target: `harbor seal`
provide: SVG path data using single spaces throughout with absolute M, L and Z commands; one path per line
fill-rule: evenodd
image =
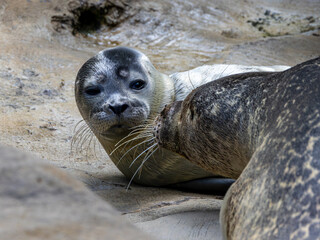
M 188 95 L 184 101 L 176 102 L 166 106 L 154 122 L 152 130 L 158 144 L 168 150 L 176 152 L 208 171 L 230 178 L 237 179 L 227 192 L 221 212 L 220 219 L 225 239 L 318 239 L 320 235 L 320 84 L 320 57 L 278 73 L 248 73 L 233 75 L 202 85 Z
M 286 67 L 281 66 L 267 67 L 254 67 L 231 65 L 223 65 L 203 66 L 191 71 L 173 74 L 170 77 L 157 71 L 148 58 L 142 53 L 134 49 L 123 47 L 117 47 L 102 51 L 85 63 L 78 72 L 75 83 L 75 96 L 77 105 L 84 120 L 118 168 L 127 178 L 144 185 L 155 186 L 160 186 L 184 182 L 190 180 L 216 176 L 201 168 L 175 153 L 165 150 L 155 150 L 150 141 L 144 140 L 149 136 L 136 137 L 143 128 L 138 128 L 132 133 L 132 128 L 145 124 L 148 119 L 153 119 L 162 109 L 165 105 L 178 100 L 183 100 L 190 91 L 199 85 L 226 75 L 240 72 L 253 71 L 275 71 Z M 231 185 L 229 180 L 227 186 Z

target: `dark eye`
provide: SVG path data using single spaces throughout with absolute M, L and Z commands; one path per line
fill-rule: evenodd
M 89 87 L 85 89 L 85 93 L 89 95 L 97 95 L 101 93 L 101 91 L 100 87 L 96 86 L 91 86 L 93 87 Z
M 131 82 L 129 86 L 131 89 L 140 90 L 145 87 L 145 83 L 146 85 L 145 81 L 141 80 L 136 80 L 132 82 Z

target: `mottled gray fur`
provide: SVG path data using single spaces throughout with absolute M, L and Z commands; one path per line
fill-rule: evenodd
M 288 70 L 278 73 L 249 73 L 229 76 L 201 86 L 188 95 L 184 101 L 167 106 L 155 122 L 156 128 L 155 134 L 161 146 L 184 156 L 192 162 L 215 174 L 238 179 L 227 192 L 221 212 L 221 222 L 225 239 L 319 239 L 320 233 L 320 57 L 298 65 Z

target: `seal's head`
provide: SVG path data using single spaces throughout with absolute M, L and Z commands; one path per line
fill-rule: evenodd
M 75 88 L 76 101 L 81 114 L 84 119 L 96 135 L 100 135 L 112 138 L 116 135 L 127 133 L 129 128 L 143 123 L 155 109 L 161 108 L 160 104 L 166 96 L 159 94 L 158 98 L 155 98 L 155 89 L 167 84 L 163 80 L 165 76 L 156 70 L 152 64 L 146 56 L 140 52 L 126 47 L 117 47 L 102 51 L 97 55 L 86 62 L 79 71 L 76 79 Z

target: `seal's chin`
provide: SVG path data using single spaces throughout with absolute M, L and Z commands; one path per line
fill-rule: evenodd
M 100 133 L 99 135 L 104 137 L 111 138 L 115 138 L 119 137 L 123 135 L 127 135 L 130 131 L 132 131 L 130 126 L 129 126 L 122 124 L 117 124 L 113 125 L 106 130 Z

